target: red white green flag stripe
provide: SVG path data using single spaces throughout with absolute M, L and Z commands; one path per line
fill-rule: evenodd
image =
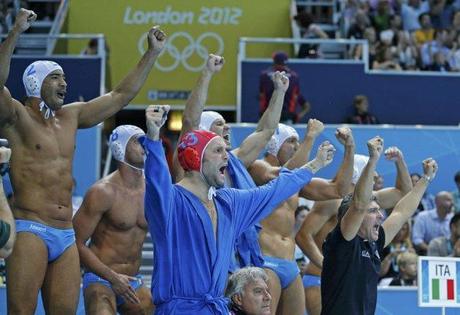
M 430 297 L 434 300 L 453 300 L 455 299 L 454 292 L 454 279 L 448 279 L 432 278 L 432 297 Z

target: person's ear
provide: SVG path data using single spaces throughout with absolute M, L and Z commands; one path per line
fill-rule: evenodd
M 242 306 L 243 302 L 242 295 L 240 294 L 235 294 L 234 296 L 233 294 L 232 301 L 233 303 L 238 306 Z

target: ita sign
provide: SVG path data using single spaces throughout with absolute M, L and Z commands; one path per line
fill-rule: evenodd
M 418 271 L 418 287 L 419 307 L 460 307 L 460 259 L 456 258 L 440 257 L 419 257 Z

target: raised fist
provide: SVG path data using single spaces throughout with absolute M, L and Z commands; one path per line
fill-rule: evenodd
M 170 105 L 150 105 L 146 110 L 146 124 L 149 131 L 154 131 L 156 134 L 165 122 L 167 118 L 168 113 L 170 109 Z
M 36 20 L 37 16 L 34 11 L 28 10 L 21 8 L 17 14 L 14 26 L 18 31 L 22 33 L 23 32 L 27 30 L 30 26 L 32 22 Z
M 328 165 L 332 162 L 335 152 L 336 151 L 333 145 L 328 141 L 324 141 L 319 147 L 315 159 L 318 164 L 320 167 L 324 167 Z
M 312 137 L 316 137 L 323 132 L 324 128 L 324 126 L 322 122 L 316 119 L 309 119 L 307 125 L 307 134 Z
M 384 142 L 382 138 L 380 136 L 376 136 L 368 141 L 367 144 L 370 158 L 379 159 L 380 156 L 383 150 L 383 146 Z
M 354 145 L 354 140 L 351 129 L 347 127 L 340 127 L 342 128 L 337 128 L 335 134 L 337 140 L 343 145 Z
M 289 79 L 286 75 L 284 71 L 282 72 L 277 71 L 273 74 L 272 79 L 274 85 L 274 89 L 277 90 L 281 90 L 284 92 L 286 92 L 289 86 Z
M 159 30 L 159 26 L 153 26 L 155 27 L 151 28 L 147 36 L 148 45 L 149 49 L 152 49 L 154 53 L 159 54 L 161 53 L 165 46 L 167 37 L 165 33 L 160 29 Z
M 403 159 L 403 155 L 399 148 L 392 146 L 385 150 L 384 154 L 386 159 L 392 161 L 396 161 L 401 160 Z
M 222 68 L 225 62 L 224 58 L 220 56 L 212 54 L 209 54 L 208 59 L 206 65 L 206 70 L 207 70 L 211 73 L 215 73 L 220 71 Z
M 424 175 L 428 176 L 430 182 L 433 180 L 436 175 L 438 168 L 437 162 L 432 158 L 426 158 L 422 163 L 423 167 Z

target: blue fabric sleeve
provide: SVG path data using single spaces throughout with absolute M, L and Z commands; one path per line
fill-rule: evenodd
M 145 179 L 146 183 L 145 200 L 145 215 L 148 221 L 155 226 L 155 228 L 164 232 L 168 224 L 174 199 L 173 194 L 174 194 L 172 180 L 166 160 L 164 150 L 161 141 L 152 141 L 146 137 L 143 143 L 147 157 L 145 164 Z M 160 233 L 164 235 L 166 233 Z
M 292 171 L 283 168 L 280 173 L 279 177 L 262 186 L 248 190 L 228 190 L 234 192 L 233 199 L 233 208 L 235 212 L 236 236 L 239 237 L 241 233 L 270 214 L 274 208 L 294 194 L 298 192 L 302 187 L 310 182 L 313 175 L 309 170 L 303 168 Z
M 415 220 L 412 233 L 412 240 L 414 244 L 414 245 L 418 245 L 424 242 L 425 228 L 425 220 L 424 216 L 420 213 L 415 219 Z

